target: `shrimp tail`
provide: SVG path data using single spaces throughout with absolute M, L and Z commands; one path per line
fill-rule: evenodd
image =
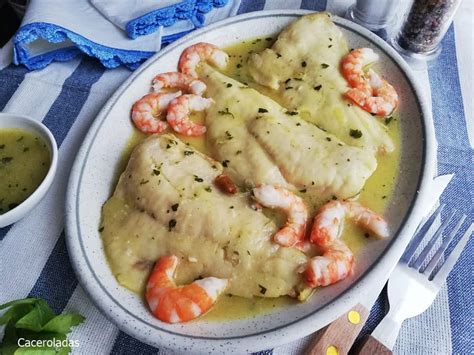
M 175 255 L 161 257 L 155 265 L 153 270 L 148 280 L 145 296 L 151 311 L 156 318 L 168 323 L 176 323 L 189 321 L 198 317 L 211 309 L 218 297 L 226 288 L 228 284 L 228 280 L 210 277 L 195 281 L 190 284 L 182 286 L 176 286 L 174 279 L 175 270 L 178 264 L 178 259 Z

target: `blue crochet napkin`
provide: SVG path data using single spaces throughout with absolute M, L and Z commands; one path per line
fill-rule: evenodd
M 241 0 L 137 0 L 117 1 L 95 0 L 31 0 L 21 26 L 14 38 L 14 63 L 24 65 L 31 70 L 44 68 L 54 61 L 68 61 L 81 54 L 97 58 L 106 68 L 113 68 L 123 65 L 133 70 L 163 46 L 191 31 L 212 22 L 235 15 Z

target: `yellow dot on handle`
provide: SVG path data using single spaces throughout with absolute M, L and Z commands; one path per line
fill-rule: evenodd
M 338 349 L 334 346 L 332 345 L 328 347 L 326 351 L 326 355 L 339 355 Z
M 348 313 L 348 319 L 350 323 L 355 324 L 359 324 L 360 322 L 360 314 L 356 311 L 353 310 Z

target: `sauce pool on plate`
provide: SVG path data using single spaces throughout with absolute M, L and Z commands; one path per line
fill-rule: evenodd
M 50 153 L 46 144 L 43 139 L 33 133 L 21 129 L 11 128 L 0 129 L 0 214 L 6 213 L 20 204 L 30 196 L 42 182 L 48 172 L 50 165 Z

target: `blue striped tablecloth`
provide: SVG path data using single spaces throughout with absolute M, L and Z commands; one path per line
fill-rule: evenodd
M 31 214 L 12 226 L 0 229 L 0 304 L 14 299 L 32 296 L 45 298 L 56 311 L 73 310 L 86 316 L 86 322 L 73 330 L 70 337 L 79 341 L 81 346 L 74 351 L 79 354 L 145 354 L 168 353 L 166 349 L 153 348 L 134 339 L 120 331 L 97 310 L 78 283 L 69 261 L 65 243 L 64 226 L 64 201 L 68 176 L 76 153 L 91 123 L 108 98 L 130 73 L 127 69 L 106 70 L 97 62 L 88 58 L 77 59 L 66 63 L 55 63 L 40 71 L 28 72 L 25 68 L 12 65 L 8 44 L 0 54 L 0 110 L 29 116 L 46 124 L 55 136 L 59 146 L 59 159 L 57 175 L 50 192 Z M 463 211 L 473 220 L 474 169 L 473 158 L 474 125 L 473 118 L 473 17 L 474 1 L 464 1 L 453 25 L 449 30 L 443 42 L 443 51 L 440 57 L 426 68 L 416 71 L 416 76 L 425 89 L 425 94 L 431 98 L 438 144 L 437 165 L 438 174 L 455 173 L 455 177 L 441 198 L 441 202 Z M 420 316 L 404 322 L 394 353 L 403 354 L 466 354 L 474 352 L 473 335 L 473 270 L 474 248 L 471 242 L 432 307 Z M 243 0 L 238 13 L 268 9 L 299 8 L 315 10 L 327 10 L 342 16 L 351 1 L 345 0 L 324 1 L 318 0 Z M 363 334 L 371 331 L 388 309 L 383 293 L 373 308 Z M 262 354 L 278 354 L 299 353 L 307 343 L 308 338 L 281 347 L 269 350 L 262 349 Z

